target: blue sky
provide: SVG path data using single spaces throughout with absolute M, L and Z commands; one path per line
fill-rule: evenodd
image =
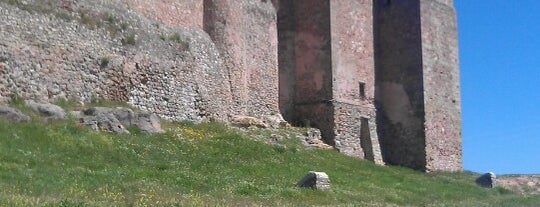
M 454 0 L 458 16 L 460 57 L 463 133 L 463 156 L 465 169 L 477 172 L 485 172 L 492 171 L 498 174 L 529 173 L 540 174 L 540 0 L 491 0 L 487 1 L 473 0 Z

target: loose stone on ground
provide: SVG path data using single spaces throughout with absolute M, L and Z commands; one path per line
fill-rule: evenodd
M 314 189 L 322 189 L 320 190 L 329 189 L 330 187 L 330 180 L 328 175 L 324 172 L 309 171 L 296 185 L 298 187 L 308 187 Z

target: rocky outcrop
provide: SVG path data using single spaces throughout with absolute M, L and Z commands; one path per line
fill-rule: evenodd
M 69 116 L 77 120 L 79 124 L 89 127 L 94 130 L 99 131 L 103 131 L 117 133 L 129 133 L 126 127 L 134 127 L 145 133 L 160 133 L 164 132 L 161 126 L 159 117 L 152 113 L 135 111 L 131 109 L 123 107 L 116 107 L 112 108 L 104 107 L 92 107 L 82 111 L 70 111 Z M 33 110 L 36 115 L 47 121 L 57 121 L 66 119 L 68 116 L 63 108 L 53 104 L 47 103 L 39 103 L 29 100 L 25 100 L 25 106 L 30 109 Z M 0 106 L 0 117 L 11 122 L 16 122 L 29 121 L 30 117 L 19 110 L 8 106 Z
M 86 116 L 82 118 L 79 120 L 82 125 L 89 127 L 93 130 L 98 131 L 103 131 L 117 133 L 129 133 L 129 132 L 120 122 L 113 114 L 107 113 L 100 113 L 93 116 Z
M 25 101 L 25 106 L 31 109 L 35 112 L 37 113 L 46 120 L 49 121 L 55 121 L 62 120 L 66 119 L 66 114 L 65 110 L 58 106 L 53 104 L 47 103 L 38 103 L 30 100 L 26 100 L 28 101 Z
M 29 121 L 30 119 L 30 117 L 24 114 L 19 110 L 11 107 L 5 106 L 0 106 L 0 118 L 2 118 L 12 122 L 18 122 Z
M 161 127 L 159 118 L 154 114 L 146 112 L 135 112 L 129 108 L 119 107 L 114 108 L 98 107 L 93 107 L 83 111 L 84 116 L 80 120 L 81 123 L 89 126 L 96 130 L 102 129 L 117 133 L 124 133 L 129 132 L 125 129 L 132 126 L 138 128 L 140 131 L 148 133 L 160 133 L 165 131 Z

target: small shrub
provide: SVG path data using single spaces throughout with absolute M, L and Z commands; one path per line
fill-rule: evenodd
M 126 23 L 124 22 L 120 24 L 120 28 L 123 30 L 125 30 L 130 26 Z
M 182 39 L 179 33 L 175 33 L 169 37 L 170 40 L 178 43 L 182 42 Z
M 127 34 L 122 40 L 122 44 L 125 45 L 136 45 L 136 37 L 134 33 L 129 33 L 131 34 Z
M 112 37 L 115 37 L 121 29 L 119 25 L 117 24 L 118 20 L 113 14 L 107 13 L 103 16 L 102 15 L 102 20 L 105 24 L 105 29 L 110 33 L 108 34 Z
M 184 51 L 189 49 L 189 42 L 183 39 L 181 35 L 179 33 L 175 32 L 174 34 L 169 37 L 170 40 L 177 43 L 182 51 L 183 49 Z
M 85 12 L 81 12 L 80 14 L 80 18 L 79 19 L 80 23 L 85 25 L 89 27 L 90 29 L 94 29 L 98 26 L 98 22 L 90 15 Z
M 3 56 L 0 56 L 0 62 L 4 62 L 4 63 L 8 61 L 8 58 Z
M 112 37 L 114 37 L 118 34 L 119 30 L 115 25 L 108 25 L 104 28 L 110 33 L 108 34 Z
M 168 38 L 163 34 L 160 34 L 159 38 L 164 41 Z
M 116 22 L 116 17 L 112 14 L 108 13 L 107 15 L 106 13 L 106 20 L 107 22 L 112 24 Z
M 99 64 L 101 68 L 104 68 L 108 66 L 110 62 L 110 58 L 108 56 L 104 56 L 100 58 L 100 62 Z

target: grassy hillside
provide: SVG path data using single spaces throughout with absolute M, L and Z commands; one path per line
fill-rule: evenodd
M 135 131 L 130 135 L 117 135 L 91 131 L 67 121 L 60 123 L 41 123 L 37 122 L 16 124 L 0 121 L 0 206 L 314 206 L 540 206 L 540 197 L 518 195 L 501 188 L 486 189 L 475 186 L 474 179 L 477 175 L 472 173 L 443 173 L 425 174 L 400 167 L 380 167 L 368 162 L 344 156 L 334 151 L 303 149 L 295 139 L 285 139 L 281 145 L 271 145 L 249 138 L 246 134 L 258 134 L 263 137 L 271 133 L 287 134 L 287 130 L 274 131 L 264 130 L 248 133 L 238 131 L 218 123 L 196 125 L 187 123 L 169 125 L 166 133 L 158 135 L 141 134 Z M 295 188 L 294 184 L 309 170 L 325 171 L 330 177 L 333 189 L 325 191 Z

